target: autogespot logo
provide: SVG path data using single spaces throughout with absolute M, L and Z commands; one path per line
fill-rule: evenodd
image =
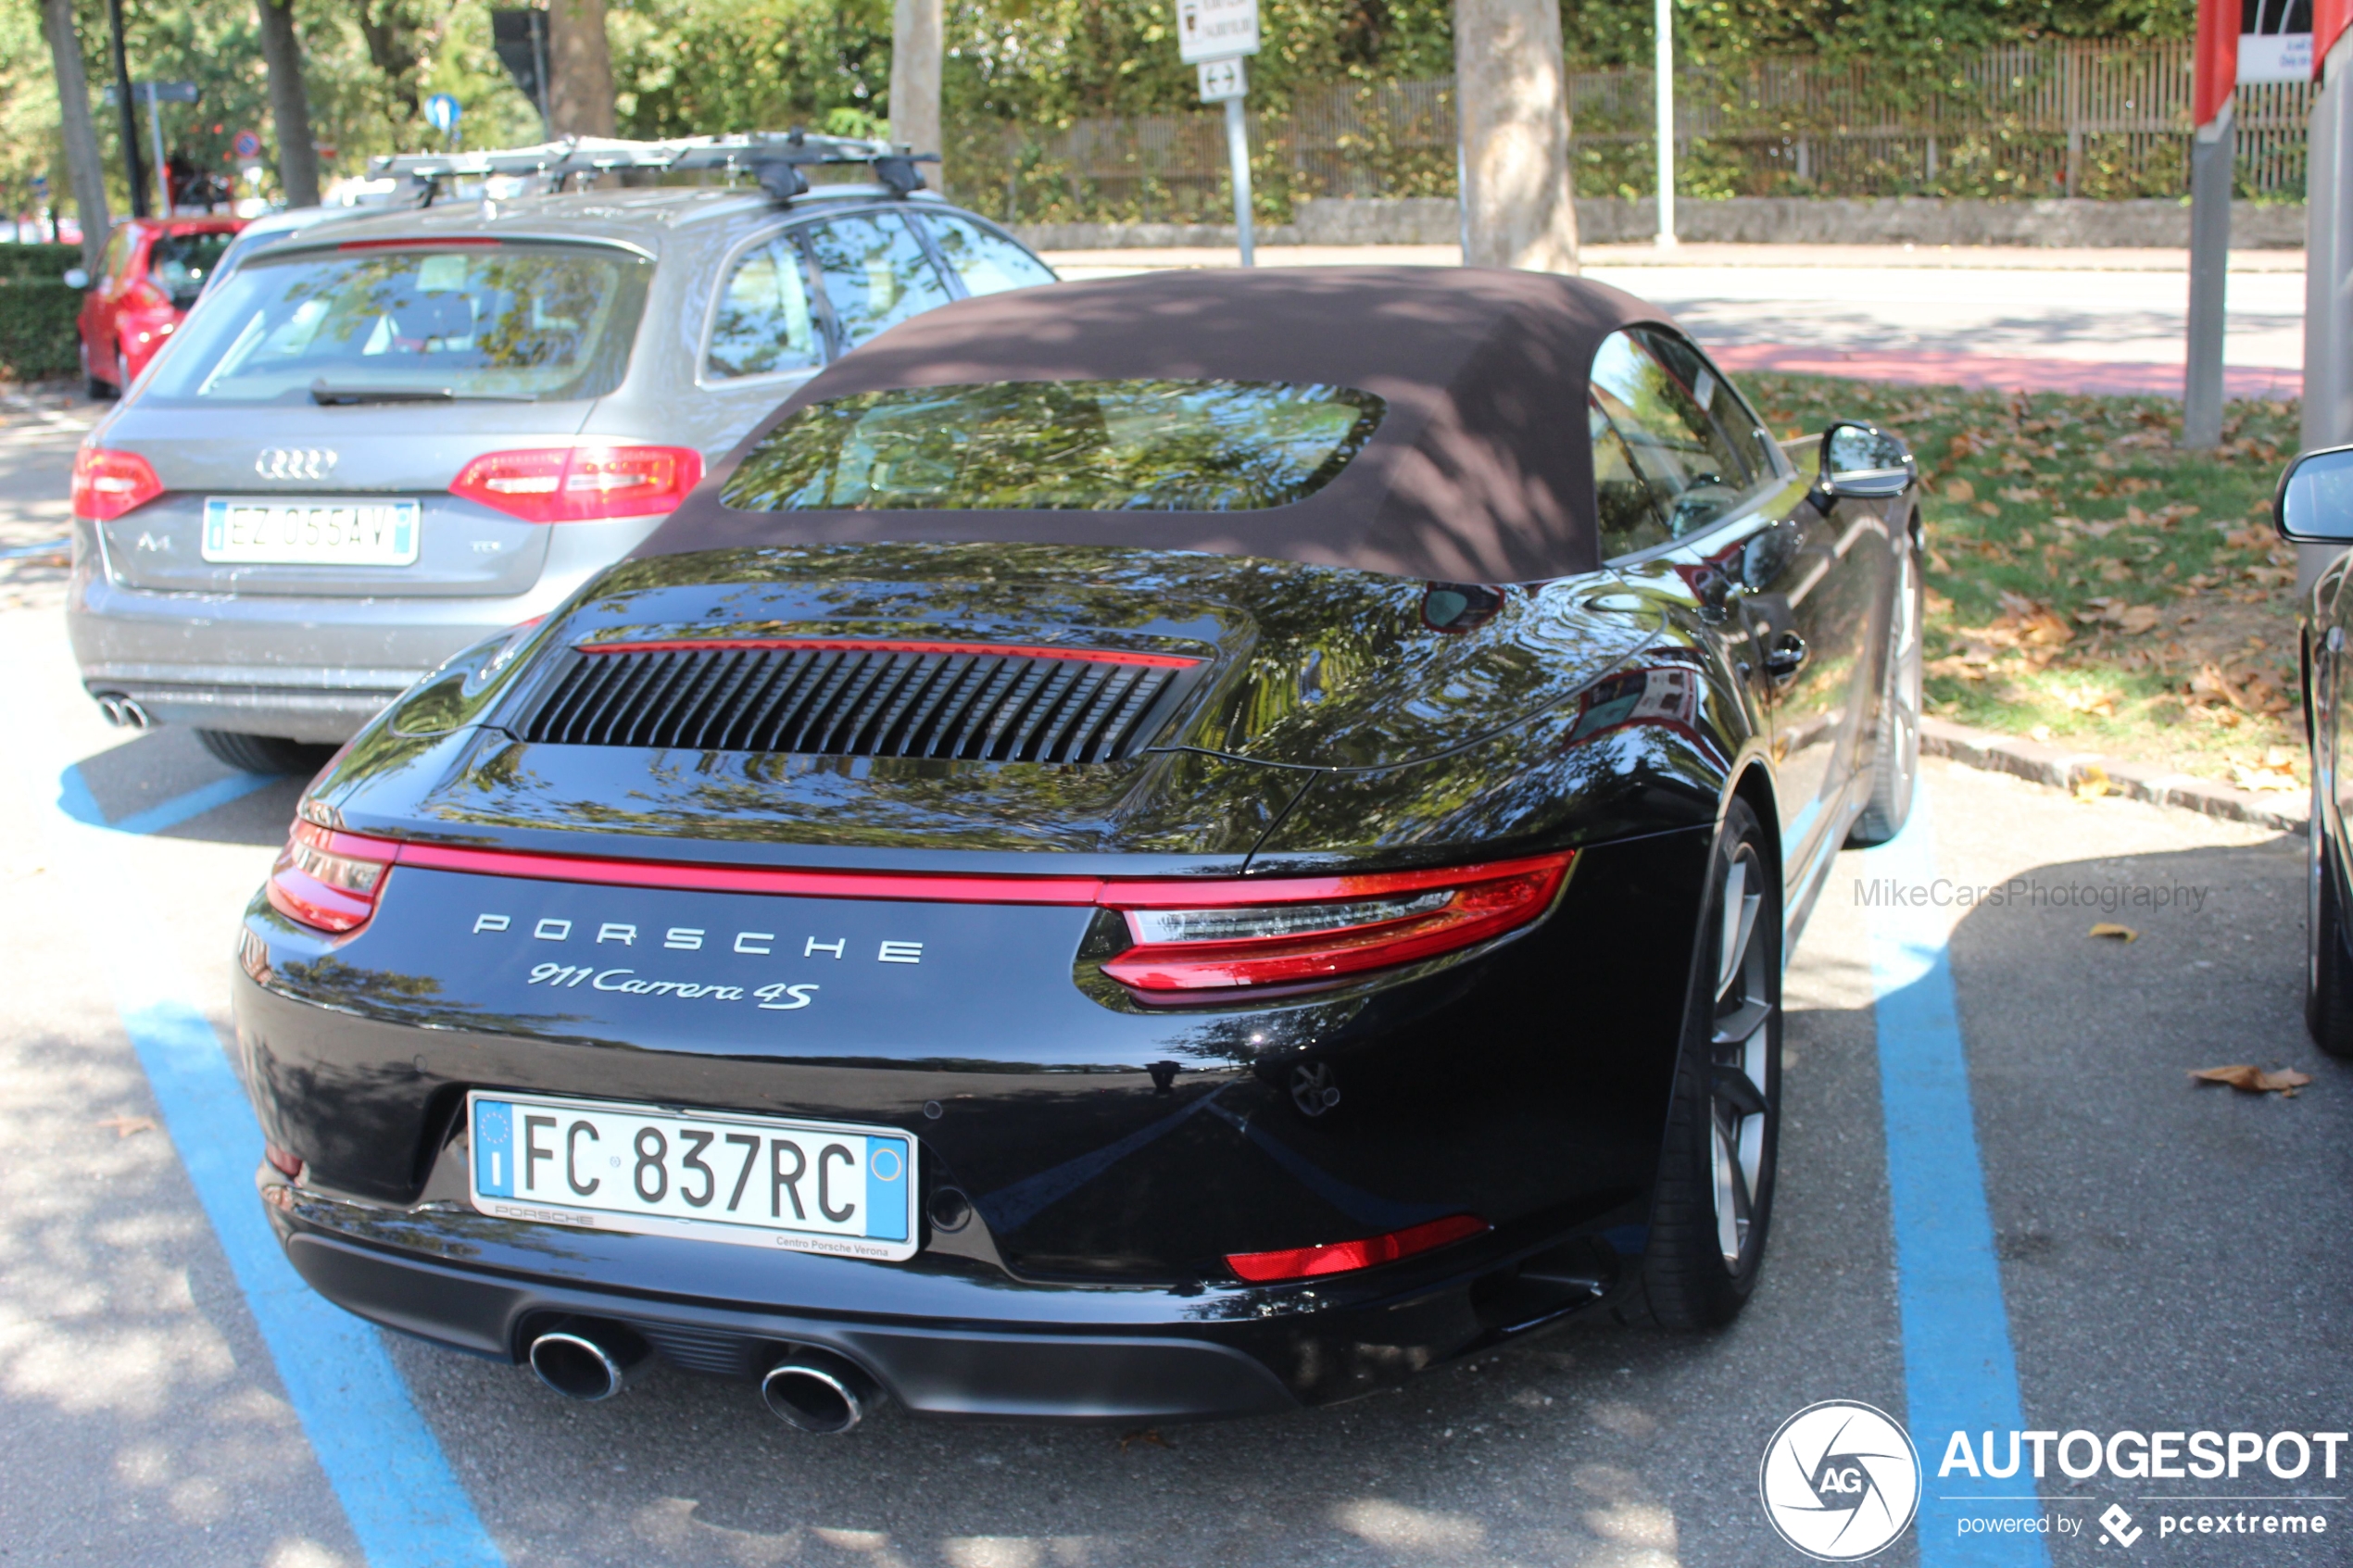
M 1768 1444 L 1760 1469 L 1760 1497 L 1768 1521 L 1791 1547 L 1819 1561 L 1846 1562 L 1869 1558 L 1898 1539 L 1911 1524 L 1919 1499 L 1922 1467 L 1904 1428 L 1879 1409 L 1855 1401 L 1832 1400 L 1811 1405 L 1785 1421 Z

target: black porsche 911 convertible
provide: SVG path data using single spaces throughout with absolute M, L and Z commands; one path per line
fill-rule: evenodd
M 1774 1197 L 1783 958 L 1838 847 L 1894 834 L 1914 785 L 1919 678 L 1917 474 L 1900 440 L 1863 425 L 1834 426 L 1798 469 L 1727 379 L 1657 310 L 1610 288 L 1536 273 L 1417 269 L 1289 270 L 1137 277 L 971 299 L 900 325 L 797 392 L 641 548 L 543 621 L 460 655 L 391 707 L 308 787 L 285 853 L 244 921 L 235 1002 L 241 1059 L 270 1146 L 259 1185 L 296 1268 L 324 1296 L 378 1323 L 534 1369 L 560 1393 L 601 1399 L 653 1361 L 758 1384 L 776 1413 L 808 1431 L 846 1431 L 884 1393 L 921 1414 L 1164 1422 L 1276 1411 L 1370 1392 L 1431 1364 L 1593 1311 L 1703 1328 L 1738 1313 L 1757 1281 Z

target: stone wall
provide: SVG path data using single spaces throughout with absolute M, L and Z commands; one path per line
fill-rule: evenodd
M 2070 200 L 2004 201 L 1932 198 L 1836 199 L 1737 197 L 1718 200 L 1681 199 L 1677 206 L 1679 236 L 1689 242 L 2086 247 L 2187 247 L 2189 210 L 2186 202 Z M 1255 237 L 1259 245 L 1455 245 L 1458 235 L 1457 207 L 1452 198 L 1303 200 L 1293 223 L 1262 227 Z M 1052 250 L 1234 245 L 1232 226 L 1172 224 L 1017 225 L 1016 232 L 1036 248 Z M 1648 242 L 1656 229 L 1653 201 L 1602 198 L 1577 202 L 1580 242 L 1596 245 Z M 2300 248 L 2305 241 L 2302 206 L 2233 203 L 2233 243 L 2235 248 Z

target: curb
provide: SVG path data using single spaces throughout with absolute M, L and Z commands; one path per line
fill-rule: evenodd
M 2115 793 L 2138 800 L 2286 832 L 2304 833 L 2309 827 L 2309 802 L 2303 796 L 2262 795 L 2143 764 L 2126 762 L 1922 716 L 1920 752 L 1984 771 L 2006 772 L 2046 786 L 2071 791 L 2095 766 L 2105 772 Z

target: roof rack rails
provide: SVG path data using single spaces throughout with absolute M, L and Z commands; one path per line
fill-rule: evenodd
M 878 182 L 903 195 L 925 185 L 916 164 L 939 161 L 937 153 L 919 154 L 887 142 L 812 133 L 798 129 L 786 132 L 752 132 L 659 141 L 572 136 L 540 145 L 491 151 L 379 156 L 369 162 L 371 176 L 406 177 L 422 187 L 423 201 L 429 205 L 441 181 L 497 176 L 547 179 L 552 191 L 560 192 L 571 178 L 619 170 L 749 172 L 780 202 L 807 192 L 810 184 L 799 169 L 809 165 L 869 164 Z

